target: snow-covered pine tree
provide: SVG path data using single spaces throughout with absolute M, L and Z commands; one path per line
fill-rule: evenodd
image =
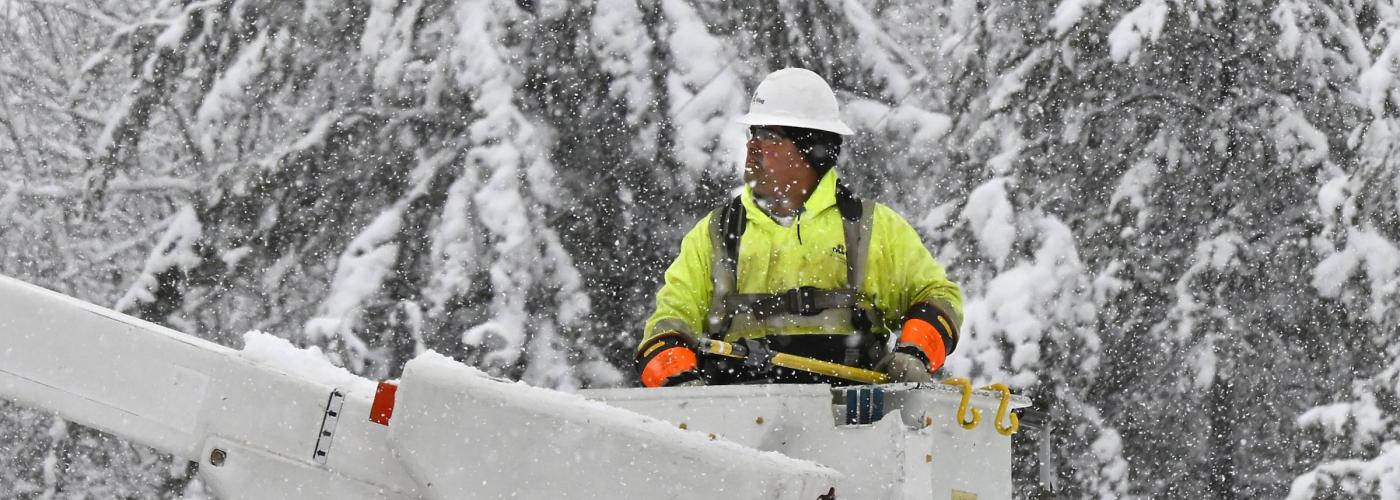
M 1165 0 L 1060 0 L 1056 2 L 853 0 L 734 2 L 707 0 L 270 2 L 73 2 L 0 1 L 0 255 L 0 271 L 228 344 L 253 328 L 317 345 L 362 375 L 386 378 L 418 351 L 431 348 L 511 377 L 556 388 L 622 383 L 653 292 L 682 232 L 735 188 L 743 130 L 731 123 L 764 73 L 790 64 L 815 69 L 833 82 L 856 129 L 841 170 L 858 191 L 905 214 L 968 292 L 967 335 L 948 372 L 1014 384 L 1048 414 L 1045 430 L 1018 434 L 1017 494 L 1065 496 L 1283 496 L 1354 496 L 1395 490 L 1377 471 L 1393 464 L 1396 352 L 1391 348 L 1397 269 L 1394 121 L 1395 9 L 1384 2 L 1296 0 L 1185 3 Z M 183 464 L 8 405 L 0 422 L 0 481 L 32 494 L 177 495 L 188 475 Z
M 754 56 L 741 40 L 748 32 L 716 29 L 722 21 L 750 27 L 769 22 L 760 12 L 727 4 L 665 1 L 587 5 L 553 2 L 459 1 L 290 4 L 258 1 L 150 3 L 91 13 L 93 43 L 54 79 L 74 82 L 60 106 L 78 109 L 88 125 L 54 114 L 66 136 L 94 161 L 43 172 L 71 185 L 67 195 L 88 201 L 75 212 L 82 231 L 127 237 L 101 303 L 230 345 L 246 329 L 266 330 L 324 348 L 331 357 L 366 376 L 387 377 L 418 350 L 435 349 L 509 377 L 556 388 L 618 384 L 660 273 L 682 232 L 732 188 L 743 131 L 729 121 L 744 108 L 749 88 L 774 65 L 799 64 L 842 69 L 831 78 L 848 90 L 876 88 L 860 53 L 839 37 L 873 40 L 870 23 L 849 27 L 842 16 L 865 12 L 860 4 L 834 2 L 791 12 L 783 23 L 790 37 Z M 15 273 L 88 299 L 93 288 L 65 286 Z M 18 209 L 41 229 L 53 216 Z M 14 146 L 49 145 L 49 137 L 28 137 Z M 10 189 L 7 200 L 24 200 L 29 192 Z M 63 44 L 62 35 L 32 41 Z M 163 198 L 132 197 L 156 189 Z M 820 66 L 829 53 L 842 62 Z M 824 22 L 806 23 L 807 10 Z M 70 273 L 91 272 L 79 263 Z
M 107 44 L 117 18 L 137 18 L 142 6 L 123 3 L 69 5 L 34 2 L 6 2 L 0 11 L 0 109 L 0 214 L 0 272 L 102 304 L 113 305 L 121 294 L 127 274 L 132 272 L 159 231 L 145 226 L 169 213 L 173 204 L 194 190 L 194 184 L 170 174 L 167 162 L 146 163 L 105 181 L 106 203 L 92 211 L 83 211 L 96 171 L 91 160 L 98 155 L 90 138 L 103 130 L 103 116 L 88 106 L 96 102 L 115 102 L 127 88 L 111 80 L 85 86 L 72 85 L 76 75 L 101 61 L 88 58 Z M 187 472 L 186 464 L 144 448 L 131 446 L 96 431 L 72 425 L 49 414 L 0 402 L 0 488 L 5 496 L 41 498 L 76 494 L 111 497 L 150 497 L 183 490 Z M 146 23 L 132 29 L 152 30 Z
M 1068 0 L 1056 7 L 1046 68 L 1020 93 L 1041 96 L 1025 109 L 1042 113 L 1020 129 L 1046 138 L 1044 156 L 1015 170 L 1040 192 L 1028 196 L 1066 215 L 1097 282 L 1110 285 L 1098 304 L 1105 361 L 1092 397 L 1124 438 L 1124 454 L 1138 478 L 1166 478 L 1158 482 L 1134 481 L 1133 493 L 1154 496 L 1281 496 L 1285 476 L 1301 468 L 1305 439 L 1286 419 L 1338 384 L 1316 376 L 1342 367 L 1357 325 L 1300 279 L 1321 260 L 1305 242 L 1316 231 L 1314 182 L 1331 169 L 1354 161 L 1345 146 L 1355 112 L 1344 105 L 1345 93 L 1327 91 L 1328 78 L 1314 67 L 1292 64 L 1285 36 L 1278 36 L 1270 2 L 1187 4 L 1156 1 L 1088 2 Z M 1301 399 L 1294 387 L 1311 389 Z
M 526 69 L 516 65 L 524 45 L 549 32 L 528 30 L 534 16 L 513 3 L 378 3 L 363 9 L 347 4 L 291 6 L 278 3 L 236 2 L 173 9 L 167 31 L 112 45 L 112 52 L 157 46 L 145 68 L 173 59 L 183 67 L 160 84 L 170 87 L 146 112 L 133 105 L 116 109 L 113 128 L 142 125 L 126 116 L 141 112 L 161 119 L 149 127 L 116 134 L 138 142 L 148 135 L 184 137 L 184 142 L 163 152 L 199 175 L 200 191 L 167 226 L 166 235 L 120 305 L 130 312 L 156 308 L 176 325 L 226 341 L 246 329 L 267 329 L 323 346 L 341 362 L 362 373 L 385 377 L 417 352 L 431 348 L 472 359 L 503 374 L 557 387 L 575 387 L 587 381 L 569 367 L 602 361 L 596 350 L 572 341 L 590 309 L 578 273 L 549 223 L 561 199 L 550 158 L 539 146 L 551 144 L 551 133 L 525 112 L 520 95 Z M 588 374 L 616 381 L 616 374 L 592 364 Z M 520 40 L 516 46 L 496 43 L 508 37 Z
M 1400 53 L 1400 39 L 1392 32 L 1400 13 L 1390 4 L 1293 0 L 1277 3 L 1271 14 L 1281 33 L 1275 50 L 1309 75 L 1308 89 L 1339 89 L 1321 100 L 1331 119 L 1321 134 L 1295 134 L 1297 143 L 1318 143 L 1311 149 L 1324 158 L 1325 167 L 1315 175 L 1312 201 L 1307 205 L 1313 225 L 1304 242 L 1319 261 L 1304 269 L 1301 276 L 1329 309 L 1338 334 L 1314 340 L 1325 354 L 1337 358 L 1314 375 L 1350 383 L 1312 400 L 1317 406 L 1297 416 L 1295 424 L 1307 430 L 1308 444 L 1300 451 L 1310 469 L 1292 481 L 1289 499 L 1384 497 L 1400 494 L 1395 470 L 1400 461 L 1400 427 L 1391 416 L 1400 410 L 1400 350 L 1395 346 L 1395 325 L 1400 323 L 1396 308 L 1400 269 L 1400 193 L 1396 189 L 1398 160 L 1394 147 L 1397 128 L 1395 66 Z
M 1057 46 L 1039 19 L 1048 18 L 1052 7 L 948 1 L 929 11 L 917 4 L 891 6 L 880 13 L 895 37 L 928 71 L 900 104 L 880 111 L 867 120 L 881 141 L 861 151 L 873 169 L 889 168 L 883 188 L 889 198 L 931 242 L 932 248 L 967 294 L 965 336 L 946 370 L 949 375 L 972 376 L 979 385 L 1002 381 L 1035 398 L 1036 411 L 1047 415 L 1042 430 L 1026 429 L 1015 438 L 1019 496 L 1123 496 L 1130 484 L 1123 440 L 1094 396 L 1102 351 L 1097 324 L 1105 284 L 1082 257 L 1076 228 L 1071 225 L 1079 216 L 1059 191 L 1040 183 L 1061 166 L 1048 163 L 1057 139 L 1039 128 L 1047 101 L 1082 101 L 1079 89 L 1058 87 L 1045 80 L 1057 70 L 1046 63 Z M 1055 179 L 1061 189 L 1074 183 Z
M 1159 483 L 1133 482 L 1131 493 L 1150 495 L 1280 495 L 1288 471 L 1299 470 L 1303 437 L 1273 416 L 1291 414 L 1338 385 L 1311 376 L 1345 365 L 1351 350 L 1321 359 L 1308 353 L 1326 340 L 1356 338 L 1342 326 L 1352 322 L 1297 279 L 1320 259 L 1300 241 L 1311 232 L 1311 182 L 1332 165 L 1351 161 L 1343 150 L 1354 111 L 1337 105 L 1319 73 L 1300 70 L 1275 48 L 1288 37 L 1270 37 L 1275 25 L 1265 2 L 1189 5 L 1164 2 L 1065 1 L 1053 6 L 951 3 L 933 17 L 952 20 L 954 27 L 931 37 L 954 40 L 947 49 L 931 42 L 929 67 L 956 69 L 957 93 L 939 89 L 954 119 L 948 169 L 948 185 L 971 196 L 966 205 L 938 210 L 940 216 L 957 208 L 974 219 L 953 250 L 981 250 L 951 265 L 954 275 L 964 271 L 974 300 L 984 300 L 996 279 L 1012 279 L 1016 265 L 997 268 L 1007 256 L 1030 256 L 1040 238 L 1015 215 L 1042 213 L 1059 219 L 1072 231 L 1092 294 L 1074 279 L 1057 280 L 1098 324 L 1091 336 L 1072 322 L 1058 321 L 1088 346 L 1103 342 L 1097 373 L 1086 377 L 1037 366 L 1042 383 L 1061 380 L 1090 403 L 1069 419 L 1092 423 L 1090 410 L 1101 407 L 1104 429 L 1120 431 L 1122 454 L 1133 466 L 1128 477 L 1171 477 Z M 1102 472 L 1082 483 L 1060 481 L 1060 491 L 1115 496 L 1112 456 L 1104 456 Z M 1032 318 L 1075 318 L 1040 297 Z M 1007 358 L 985 362 L 992 367 L 1016 366 L 1011 351 L 1028 344 L 1001 339 Z M 1310 387 L 1312 396 L 1300 399 L 1285 388 Z M 990 220 L 1020 232 L 982 230 Z M 1041 345 L 1041 352 L 1063 354 L 1065 346 Z M 1093 355 L 1063 366 L 1093 366 Z M 983 199 L 1004 200 L 972 211 Z

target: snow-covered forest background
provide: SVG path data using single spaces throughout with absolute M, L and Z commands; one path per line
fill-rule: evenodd
M 733 123 L 764 74 L 789 65 L 812 69 L 831 81 L 855 130 L 838 169 L 859 193 L 892 206 L 909 220 L 967 295 L 965 337 L 943 374 L 1009 383 L 1046 413 L 1044 428 L 1015 436 L 1019 497 L 1346 498 L 1400 493 L 1400 115 L 1400 6 L 1389 0 L 463 0 L 0 0 L 0 272 L 237 348 L 243 331 L 260 330 L 323 349 L 333 361 L 369 378 L 393 378 L 404 361 L 429 348 L 506 377 L 561 390 L 635 384 L 630 359 L 655 291 L 684 231 L 737 187 L 744 129 Z M 6 498 L 173 497 L 201 494 L 190 465 L 35 411 L 0 402 L 0 488 Z

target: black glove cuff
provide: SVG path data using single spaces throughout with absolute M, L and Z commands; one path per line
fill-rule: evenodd
M 896 353 L 903 353 L 911 355 L 919 359 L 926 367 L 930 365 L 930 359 L 923 349 L 915 345 L 911 344 L 900 343 L 896 345 L 895 350 Z
M 933 326 L 937 330 L 945 348 L 945 354 L 950 354 L 955 350 L 959 337 L 959 333 L 951 318 L 936 307 L 927 303 L 922 302 L 912 306 L 901 320 L 901 325 L 913 319 L 923 320 Z
M 689 371 L 683 372 L 666 379 L 664 386 L 675 386 L 687 382 L 700 379 L 701 377 L 697 371 Z

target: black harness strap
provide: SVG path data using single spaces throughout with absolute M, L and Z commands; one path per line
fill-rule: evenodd
M 712 271 L 713 294 L 706 335 L 719 339 L 729 332 L 736 314 L 750 314 L 759 320 L 781 314 L 811 316 L 830 309 L 845 309 L 851 311 L 851 326 L 860 340 L 853 345 L 843 341 L 835 345 L 844 351 L 841 355 L 822 358 L 855 366 L 863 357 L 862 353 L 872 347 L 876 336 L 871 333 L 875 322 L 868 314 L 878 315 L 878 311 L 867 312 L 859 293 L 865 273 L 874 205 L 862 202 L 846 185 L 836 184 L 836 206 L 842 219 L 847 261 L 847 283 L 844 289 L 824 290 L 807 287 L 771 294 L 737 294 L 737 269 L 740 241 L 747 224 L 747 214 L 741 198 L 737 197 L 711 213 L 711 242 L 715 252 Z M 814 341 L 830 336 L 814 336 L 809 340 Z
M 838 183 L 836 194 L 836 205 L 842 217 L 847 251 L 847 287 L 853 290 L 860 290 L 864 280 L 868 254 L 870 233 L 873 207 L 866 204 L 856 197 L 848 187 Z M 858 334 L 869 337 L 874 323 L 864 308 L 852 307 L 852 325 Z M 852 364 L 853 351 L 849 351 L 847 356 L 848 364 Z M 864 343 L 872 339 L 861 339 Z
M 725 307 L 725 298 L 737 291 L 737 278 L 738 249 L 741 237 L 746 227 L 746 211 L 740 196 L 736 196 L 731 202 L 716 209 L 711 214 L 710 231 L 712 248 L 717 251 L 711 272 L 711 281 L 713 286 L 711 307 L 707 318 L 706 333 L 712 338 L 721 338 L 729 330 L 735 313 L 731 308 Z
M 752 314 L 759 320 L 782 314 L 813 316 L 829 309 L 852 309 L 860 306 L 860 298 L 854 290 L 825 290 L 809 286 L 806 286 L 775 294 L 770 293 L 758 294 L 732 294 L 725 298 L 725 306 L 738 314 Z
M 731 275 L 736 276 L 735 282 L 737 283 L 737 267 L 739 242 L 746 228 L 746 211 L 740 196 L 736 196 L 725 208 L 723 213 L 724 247 L 725 254 Z
M 836 204 L 843 219 L 848 222 L 858 222 L 862 214 L 862 201 L 855 197 L 851 190 L 843 184 L 838 184 L 836 190 Z

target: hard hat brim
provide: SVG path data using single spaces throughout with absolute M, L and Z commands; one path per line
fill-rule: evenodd
M 855 134 L 854 130 L 840 120 L 816 120 L 771 114 L 750 112 L 740 117 L 735 121 L 746 125 L 769 126 L 785 126 L 821 130 L 845 136 Z

